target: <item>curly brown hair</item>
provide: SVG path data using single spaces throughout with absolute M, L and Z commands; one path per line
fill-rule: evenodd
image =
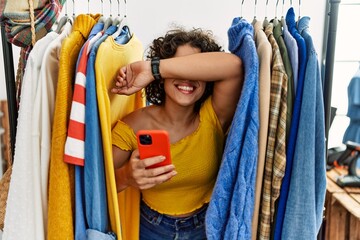
M 153 40 L 152 44 L 149 48 L 147 58 L 150 59 L 154 57 L 158 57 L 162 59 L 170 58 L 174 56 L 176 52 L 178 47 L 188 44 L 192 47 L 198 48 L 202 52 L 214 52 L 223 51 L 221 46 L 214 40 L 213 35 L 211 31 L 207 31 L 200 28 L 195 28 L 189 31 L 185 31 L 182 27 L 177 29 L 169 30 L 164 36 Z M 162 105 L 165 100 L 165 93 L 163 85 L 163 81 L 154 81 L 145 88 L 146 97 L 147 101 L 153 104 L 158 105 Z M 202 104 L 213 92 L 213 82 L 207 82 L 204 94 L 195 104 L 195 111 L 199 111 Z

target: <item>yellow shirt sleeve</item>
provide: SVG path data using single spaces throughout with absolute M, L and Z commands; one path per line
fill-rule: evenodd
M 112 131 L 112 144 L 118 147 L 122 150 L 127 151 L 132 151 L 137 148 L 136 136 L 133 130 L 125 123 L 120 120 L 119 120 Z

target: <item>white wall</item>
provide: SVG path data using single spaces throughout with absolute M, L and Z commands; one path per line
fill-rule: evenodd
M 127 10 L 128 22 L 132 32 L 141 40 L 145 48 L 150 44 L 152 40 L 166 32 L 174 24 L 181 25 L 188 28 L 193 27 L 200 27 L 206 29 L 211 29 L 226 51 L 228 46 L 227 39 L 227 31 L 231 24 L 233 18 L 241 16 L 251 22 L 255 14 L 255 10 L 257 19 L 262 20 L 266 17 L 271 20 L 275 15 L 279 18 L 286 13 L 290 6 L 290 1 L 286 1 L 284 7 L 282 7 L 282 1 L 277 1 L 279 2 L 277 14 L 275 10 L 276 0 L 269 1 L 266 8 L 266 0 L 257 1 L 256 9 L 255 6 L 255 1 L 231 0 L 226 1 L 214 0 L 180 0 L 176 1 L 172 0 L 127 0 Z M 293 5 L 297 19 L 299 15 L 299 8 L 301 11 L 301 16 L 311 16 L 310 29 L 320 61 L 323 39 L 326 1 L 301 1 L 300 9 L 297 1 L 293 1 Z M 110 8 L 110 0 L 103 0 L 103 7 L 101 1 L 90 0 L 89 8 L 86 0 L 75 0 L 75 13 L 101 13 L 102 9 L 105 16 L 110 16 L 110 10 L 114 17 L 118 14 L 118 8 L 117 1 L 113 0 Z M 4 66 L 2 54 L 2 48 L 0 48 L 0 99 L 6 99 Z M 67 7 L 64 7 L 60 17 L 64 14 L 67 8 L 68 14 L 73 14 L 73 1 L 67 0 Z M 17 47 L 14 47 L 14 67 L 16 72 L 19 51 Z M 125 7 L 124 0 L 120 0 L 120 15 L 123 16 L 125 12 Z

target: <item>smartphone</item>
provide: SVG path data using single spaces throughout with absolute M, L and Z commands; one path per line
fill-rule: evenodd
M 159 163 L 150 166 L 147 168 L 155 168 L 157 167 L 171 164 L 170 143 L 168 132 L 164 130 L 139 130 L 136 135 L 137 136 L 137 140 L 140 158 L 143 159 L 156 156 L 161 156 L 159 155 L 165 156 L 165 160 Z

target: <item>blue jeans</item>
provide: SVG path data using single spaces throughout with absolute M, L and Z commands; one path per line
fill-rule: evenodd
M 140 240 L 175 240 L 186 239 L 199 240 L 206 239 L 205 226 L 205 217 L 207 206 L 204 207 L 194 215 L 187 217 L 180 218 L 172 217 L 156 212 L 158 211 L 153 210 L 143 202 L 141 202 L 140 211 Z

